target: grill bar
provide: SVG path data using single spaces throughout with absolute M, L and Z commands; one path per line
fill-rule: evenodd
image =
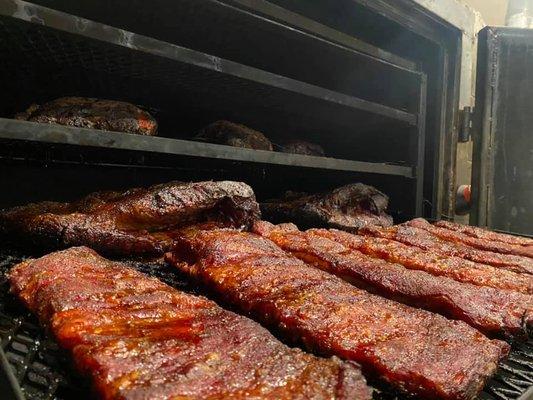
M 80 400 L 89 399 L 90 390 L 86 381 L 77 376 L 70 365 L 68 359 L 59 347 L 40 327 L 37 320 L 9 293 L 9 287 L 5 275 L 12 266 L 28 257 L 9 249 L 0 249 L 0 341 L 6 360 L 15 383 L 13 389 L 16 400 L 22 399 L 15 396 L 22 394 L 29 400 L 65 400 L 73 398 Z M 515 344 L 509 358 L 501 363 L 499 373 L 488 383 L 479 400 L 526 400 L 533 399 L 533 339 L 527 342 Z M 174 287 L 190 293 L 205 294 L 201 290 L 181 276 L 173 269 L 164 265 L 135 262 L 128 262 L 129 265 Z M 373 398 L 383 400 L 402 400 L 402 398 L 385 390 L 378 390 Z

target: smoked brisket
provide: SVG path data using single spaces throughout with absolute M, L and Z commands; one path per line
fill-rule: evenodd
M 106 254 L 121 255 L 162 255 L 172 243 L 172 230 L 185 225 L 200 223 L 206 221 L 232 227 L 248 227 L 259 217 L 260 212 L 252 189 L 244 183 L 225 181 L 217 182 L 208 181 L 191 183 L 172 182 L 145 188 L 132 189 L 124 192 L 104 192 L 94 193 L 72 203 L 62 203 L 46 202 L 17 207 L 0 212 L 0 232 L 6 238 L 14 242 L 21 241 L 49 249 L 54 249 L 80 245 L 88 246 Z
M 388 205 L 388 197 L 373 187 L 358 183 L 338 188 L 330 192 L 311 195 L 302 194 L 298 195 L 290 194 L 287 198 L 260 203 L 264 219 L 276 223 L 291 222 L 303 229 L 317 227 L 328 227 L 341 229 L 349 231 L 356 231 L 366 226 L 378 226 L 387 227 L 393 224 L 392 218 L 386 212 Z
M 64 97 L 46 103 L 42 105 L 32 105 L 24 112 L 16 115 L 16 119 L 42 123 L 47 123 L 65 125 L 83 128 L 89 128 L 101 130 L 114 131 L 152 136 L 156 135 L 158 126 L 156 120 L 147 112 L 129 103 L 118 101 L 79 97 Z
M 196 140 L 231 146 L 259 150 L 273 151 L 273 147 L 272 144 L 264 134 L 260 132 L 239 124 L 222 120 L 213 123 L 204 128 L 195 138 Z

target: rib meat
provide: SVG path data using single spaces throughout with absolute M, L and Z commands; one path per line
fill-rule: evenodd
M 419 218 L 406 223 L 407 225 L 420 228 L 426 230 L 442 239 L 453 242 L 465 244 L 471 247 L 482 250 L 494 252 L 502 254 L 508 254 L 526 257 L 533 258 L 533 247 L 528 247 L 516 245 L 511 245 L 506 243 L 500 242 L 485 238 L 482 239 L 470 236 L 461 232 L 448 229 L 432 225 L 426 220 Z
M 440 227 L 463 233 L 469 236 L 477 238 L 495 241 L 512 245 L 525 246 L 529 247 L 533 245 L 533 239 L 529 238 L 500 233 L 477 227 L 464 225 L 459 224 L 447 221 L 438 221 L 433 225 Z
M 297 338 L 310 348 L 318 352 L 360 362 L 365 373 L 378 376 L 400 390 L 428 399 L 473 399 L 497 367 L 498 361 L 508 350 L 508 345 L 500 341 L 490 340 L 462 321 L 451 321 L 441 316 L 370 294 L 353 286 L 337 277 L 306 264 L 285 252 L 269 240 L 248 232 L 220 229 L 207 231 L 192 230 L 184 231 L 176 252 L 167 255 L 167 259 L 185 273 L 204 283 L 227 301 L 264 322 L 278 328 L 289 337 Z
M 517 273 L 483 264 L 476 263 L 456 257 L 444 256 L 430 250 L 423 250 L 417 247 L 409 246 L 393 240 L 368 236 L 361 236 L 350 234 L 336 230 L 312 230 L 316 234 L 324 236 L 370 256 L 384 259 L 390 262 L 401 264 L 410 269 L 421 270 L 437 276 L 445 276 L 460 282 L 506 290 L 527 294 L 533 294 L 533 276 Z
M 267 222 L 259 222 L 254 225 L 254 231 L 271 240 L 277 245 L 303 261 L 323 270 L 334 274 L 357 286 L 398 301 L 440 313 L 448 317 L 462 320 L 491 336 L 527 337 L 527 328 L 533 326 L 533 298 L 525 295 L 460 283 L 444 277 L 437 277 L 422 271 L 407 269 L 401 265 L 370 257 L 356 250 L 350 248 L 349 238 L 342 238 L 352 236 L 356 241 L 359 237 L 344 232 L 323 230 L 299 231 L 295 225 L 289 224 L 275 226 Z
M 352 231 L 356 231 L 366 226 L 382 226 L 387 227 L 393 224 L 392 218 L 386 212 L 388 205 L 388 197 L 373 187 L 358 183 L 338 188 L 330 192 L 311 195 L 304 194 L 298 195 L 291 194 L 285 198 L 261 203 L 261 208 L 264 218 L 273 222 L 295 222 L 300 228 L 329 227 Z
M 172 239 L 170 230 L 184 225 L 210 221 L 233 227 L 247 227 L 261 214 L 252 189 L 244 183 L 227 181 L 217 182 L 208 181 L 192 183 L 172 182 L 153 186 L 146 189 L 133 189 L 123 192 L 106 192 L 94 193 L 75 202 L 69 203 L 44 202 L 17 207 L 0 212 L 0 232 L 13 241 L 19 240 L 53 249 L 81 245 L 85 245 L 107 254 L 130 255 L 161 255 L 170 246 Z
M 63 97 L 41 105 L 32 105 L 24 112 L 16 115 L 16 119 L 42 123 L 49 123 L 79 127 L 138 134 L 156 136 L 158 126 L 156 120 L 147 112 L 133 105 L 126 102 L 79 97 Z
M 506 255 L 493 252 L 480 250 L 458 242 L 450 242 L 440 238 L 426 230 L 406 225 L 397 225 L 392 227 L 383 229 L 375 227 L 365 228 L 360 233 L 393 240 L 428 251 L 434 252 L 442 255 L 457 257 L 479 263 L 487 264 L 499 268 L 519 273 L 533 275 L 533 262 L 530 258 L 506 254 Z
M 91 378 L 96 390 L 103 399 L 224 399 L 228 398 L 303 399 L 370 399 L 370 392 L 356 364 L 335 359 L 321 359 L 287 347 L 278 341 L 265 329 L 246 318 L 224 310 L 207 299 L 183 293 L 121 264 L 103 259 L 90 249 L 81 247 L 50 254 L 40 259 L 27 261 L 15 267 L 10 275 L 12 289 L 52 332 L 60 345 L 71 353 L 80 372 Z

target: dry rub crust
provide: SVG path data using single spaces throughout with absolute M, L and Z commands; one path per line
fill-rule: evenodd
M 82 245 L 88 246 L 106 254 L 121 255 L 162 255 L 172 244 L 172 228 L 209 221 L 232 227 L 248 227 L 261 215 L 252 188 L 241 182 L 224 181 L 218 182 L 208 181 L 193 183 L 173 182 L 157 185 L 147 188 L 132 189 L 124 192 L 101 192 L 91 194 L 75 202 L 69 203 L 44 202 L 17 207 L 0 212 L 0 234 L 14 242 L 19 241 L 51 249 Z
M 253 397 L 268 399 L 370 399 L 370 392 L 356 364 L 342 361 L 336 358 L 322 359 L 288 347 L 278 341 L 265 329 L 253 321 L 225 310 L 205 298 L 186 294 L 121 264 L 104 259 L 88 248 L 80 247 L 50 254 L 39 259 L 27 261 L 15 267 L 10 274 L 11 290 L 27 305 L 52 332 L 61 346 L 70 352 L 79 371 L 91 379 L 98 394 L 104 399 L 241 399 Z
M 47 123 L 102 130 L 153 136 L 157 134 L 158 125 L 155 119 L 147 112 L 129 103 L 118 101 L 79 97 L 63 97 L 46 103 L 42 105 L 31 105 L 25 112 L 15 115 L 16 119 L 42 123 Z
M 367 374 L 376 376 L 402 391 L 427 399 L 473 399 L 496 370 L 500 359 L 508 353 L 509 346 L 503 342 L 489 339 L 462 321 L 451 321 L 439 315 L 406 306 L 359 289 L 337 277 L 308 265 L 286 253 L 272 242 L 252 233 L 223 229 L 206 231 L 192 230 L 184 231 L 176 252 L 167 255 L 167 260 L 183 272 L 203 283 L 227 301 L 265 323 L 278 328 L 290 338 L 297 338 L 309 348 L 327 355 L 334 355 L 360 363 Z

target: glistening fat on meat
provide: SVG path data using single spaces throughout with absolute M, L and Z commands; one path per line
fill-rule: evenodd
M 442 239 L 424 229 L 419 228 L 402 224 L 387 228 L 369 227 L 364 228 L 360 233 L 377 237 L 390 239 L 411 246 L 446 256 L 451 256 L 458 257 L 478 263 L 490 265 L 499 268 L 519 273 L 533 275 L 533 260 L 529 258 L 525 257 L 507 254 L 502 254 L 489 251 L 480 250 L 459 242 L 453 242 Z
M 70 352 L 79 370 L 91 379 L 98 394 L 104 399 L 224 399 L 228 398 L 301 399 L 347 399 L 368 400 L 371 396 L 357 365 L 334 358 L 328 359 L 318 358 L 280 343 L 268 331 L 249 319 L 224 310 L 208 299 L 183 293 L 121 264 L 104 259 L 88 248 L 80 247 L 50 254 L 37 260 L 30 260 L 16 266 L 10 273 L 11 290 L 38 316 L 41 322 L 51 330 L 61 346 Z
M 445 277 L 431 275 L 423 271 L 407 269 L 401 265 L 388 262 L 378 258 L 373 258 L 349 247 L 352 242 L 364 242 L 365 238 L 339 231 L 318 229 L 301 232 L 293 224 L 274 225 L 262 221 L 255 224 L 254 231 L 271 240 L 280 247 L 308 264 L 334 274 L 355 285 L 382 296 L 439 313 L 448 317 L 465 321 L 486 334 L 493 336 L 506 336 L 512 338 L 527 338 L 527 329 L 533 326 L 533 298 L 528 295 L 490 288 L 461 283 Z
M 439 315 L 391 301 L 359 289 L 337 277 L 308 265 L 286 253 L 272 242 L 255 234 L 226 229 L 204 231 L 191 229 L 184 231 L 175 252 L 167 255 L 167 259 L 180 270 L 204 284 L 234 306 L 267 324 L 281 330 L 290 338 L 297 338 L 309 348 L 321 353 L 359 362 L 366 373 L 377 377 L 406 393 L 429 399 L 474 399 L 491 375 L 496 371 L 499 360 L 508 353 L 509 346 L 503 342 L 489 339 L 462 321 L 451 321 Z

